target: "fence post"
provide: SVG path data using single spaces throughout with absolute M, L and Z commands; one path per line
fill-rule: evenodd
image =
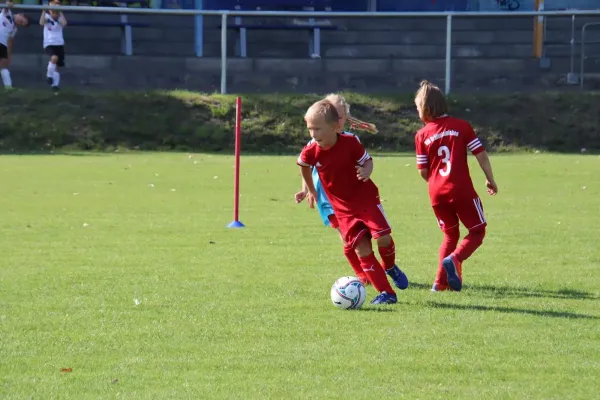
M 221 30 L 221 94 L 227 94 L 227 13 L 222 13 Z
M 203 57 L 203 35 L 204 31 L 203 22 L 203 15 L 195 15 L 194 19 L 195 23 L 195 49 L 196 57 Z M 194 0 L 194 8 L 197 10 L 203 10 L 203 0 Z
M 450 94 L 451 88 L 451 76 L 452 68 L 451 70 L 452 54 L 452 15 L 447 15 L 446 38 L 446 45 L 445 68 L 445 93 L 446 95 Z
M 545 20 L 543 16 L 534 17 L 534 28 L 533 53 L 534 57 L 539 59 L 543 57 L 543 50 L 544 32 Z M 535 0 L 535 11 L 544 11 L 544 0 Z

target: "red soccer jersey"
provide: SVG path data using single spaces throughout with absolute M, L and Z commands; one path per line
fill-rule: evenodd
M 320 148 L 313 139 L 304 147 L 296 163 L 301 166 L 313 166 L 317 169 L 322 186 L 336 214 L 353 214 L 364 205 L 379 201 L 379 194 L 377 186 L 370 179 L 365 182 L 358 180 L 356 166 L 361 166 L 371 158 L 368 153 L 355 135 L 348 133 L 342 133 L 337 136 L 337 142 L 329 149 Z
M 430 197 L 432 205 L 469 197 L 477 197 L 470 175 L 467 159 L 467 150 L 475 155 L 485 150 L 470 124 L 466 121 L 448 116 L 443 116 L 432 122 L 427 123 L 422 129 L 417 132 L 415 139 L 417 158 L 417 167 L 420 169 L 429 168 L 428 184 Z

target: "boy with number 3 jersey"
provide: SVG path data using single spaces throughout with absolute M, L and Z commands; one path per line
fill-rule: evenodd
M 482 243 L 485 235 L 486 222 L 481 201 L 473 186 L 467 162 L 467 151 L 471 152 L 476 158 L 487 179 L 486 183 L 488 195 L 496 195 L 498 190 L 487 153 L 468 122 L 447 115 L 447 105 L 443 94 L 438 87 L 424 80 L 415 96 L 415 102 L 419 115 L 425 126 L 417 132 L 415 140 L 417 159 L 417 167 L 423 179 L 428 183 L 430 200 L 439 225 L 444 234 L 444 239 L 439 251 L 439 267 L 432 291 L 442 291 L 450 288 L 459 292 L 462 288 L 462 262 L 469 258 Z M 460 238 L 459 221 L 468 229 L 468 234 L 458 246 Z

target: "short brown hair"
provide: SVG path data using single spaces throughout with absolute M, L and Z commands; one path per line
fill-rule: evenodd
M 445 97 L 440 88 L 427 80 L 423 80 L 420 84 L 420 86 L 416 93 L 415 99 L 415 103 L 422 111 L 424 119 L 433 120 L 447 114 L 448 109 Z
M 305 115 L 305 119 L 311 116 L 322 116 L 328 124 L 337 124 L 340 118 L 335 106 L 329 101 L 325 100 L 321 100 L 313 104 L 307 111 Z

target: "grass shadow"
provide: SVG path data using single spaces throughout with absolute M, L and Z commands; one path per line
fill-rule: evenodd
M 369 312 L 394 312 L 395 310 L 389 307 L 385 306 L 371 306 L 373 307 L 360 308 L 354 311 Z
M 521 287 L 500 286 L 484 285 L 466 285 L 464 288 L 479 292 L 484 292 L 487 297 L 493 297 L 508 298 L 506 297 L 543 298 L 566 299 L 575 300 L 599 300 L 598 296 L 592 293 L 568 288 L 560 289 L 555 291 L 549 290 Z
M 591 315 L 549 310 L 538 310 L 506 307 L 494 306 L 472 305 L 466 305 L 432 302 L 425 302 L 429 307 L 470 311 L 490 311 L 503 313 L 522 314 L 537 316 L 556 318 L 579 319 L 590 319 L 595 320 L 600 318 L 596 316 Z
M 486 285 L 465 285 L 462 291 L 477 292 L 481 292 L 484 296 L 494 298 L 547 298 L 573 300 L 596 300 L 600 299 L 597 295 L 589 292 L 567 288 L 556 290 L 549 290 L 521 287 L 500 286 Z M 408 289 L 412 289 L 421 290 L 426 289 L 430 290 L 433 285 L 415 282 L 411 282 Z

